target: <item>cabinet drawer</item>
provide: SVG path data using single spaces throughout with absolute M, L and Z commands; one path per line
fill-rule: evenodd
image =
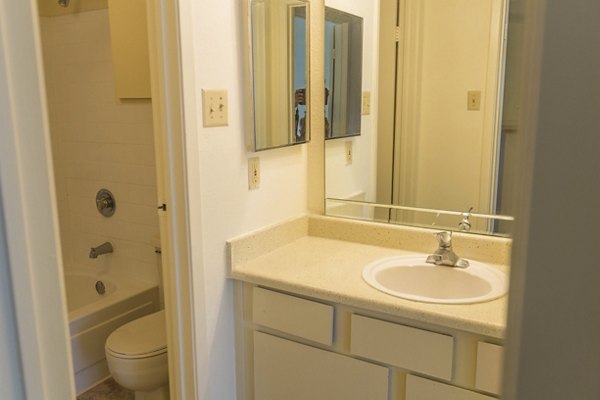
M 497 400 L 491 397 L 467 390 L 449 385 L 410 375 L 408 375 L 406 382 L 406 400 Z
M 255 287 L 253 291 L 253 321 L 257 324 L 326 345 L 331 345 L 333 341 L 333 326 L 334 310 L 332 306 L 284 294 L 261 288 Z
M 447 380 L 451 380 L 452 376 L 453 348 L 454 337 L 450 336 L 357 315 L 352 315 L 351 332 L 351 353 L 362 357 Z
M 499 394 L 501 388 L 502 382 L 503 354 L 504 354 L 503 346 L 482 342 L 478 342 L 477 355 L 476 378 L 475 388 L 495 394 Z
M 283 400 L 384 400 L 388 400 L 389 369 L 328 351 L 322 350 L 259 332 L 254 332 L 254 400 Z

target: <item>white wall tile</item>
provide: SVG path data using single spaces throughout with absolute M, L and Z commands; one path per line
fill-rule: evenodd
M 159 280 L 159 256 L 155 254 L 155 247 L 160 245 L 156 206 L 157 202 L 151 100 L 121 101 L 115 97 L 112 66 L 108 14 L 107 9 L 40 20 L 53 151 L 62 246 L 65 269 L 87 268 L 96 273 L 123 273 L 155 282 Z M 100 188 L 107 188 L 116 196 L 117 210 L 113 217 L 105 218 L 98 213 L 95 206 L 95 195 Z M 94 259 L 89 259 L 89 249 L 109 240 L 114 246 L 114 253 Z
M 154 167 L 125 164 L 117 164 L 113 165 L 105 163 L 77 163 L 67 163 L 67 178 L 73 178 L 97 180 L 105 180 L 109 182 L 126 183 L 144 185 L 155 185 L 156 180 Z
M 157 203 L 157 195 L 155 186 L 111 182 L 104 180 L 100 180 L 96 181 L 83 179 L 67 179 L 68 192 L 73 196 L 77 196 L 87 198 L 95 198 L 97 191 L 101 188 L 107 188 L 110 186 L 112 192 L 116 198 L 118 203 L 124 202 L 138 205 L 155 207 Z

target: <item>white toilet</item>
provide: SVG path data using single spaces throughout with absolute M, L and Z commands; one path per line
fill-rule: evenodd
M 132 321 L 120 327 L 110 334 L 106 342 L 105 351 L 109 369 L 115 381 L 125 388 L 135 391 L 135 400 L 169 400 L 168 369 L 165 314 L 163 310 Z

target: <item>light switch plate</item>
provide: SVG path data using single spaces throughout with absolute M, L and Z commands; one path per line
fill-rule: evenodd
M 228 107 L 227 90 L 208 90 L 202 89 L 203 105 L 203 127 L 209 127 L 228 126 Z
M 470 111 L 479 111 L 480 109 L 481 97 L 481 91 L 468 91 L 467 96 L 467 110 Z

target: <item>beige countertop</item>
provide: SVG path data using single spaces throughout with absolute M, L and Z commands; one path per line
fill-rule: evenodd
M 231 263 L 230 278 L 302 295 L 431 324 L 497 338 L 504 338 L 507 303 L 507 296 L 484 303 L 461 305 L 431 304 L 401 299 L 381 292 L 367 284 L 362 277 L 363 267 L 379 258 L 423 251 L 417 242 L 425 241 L 430 248 L 433 243 L 430 230 L 415 228 L 379 226 L 378 233 L 383 234 L 388 230 L 386 237 L 397 235 L 401 238 L 410 238 L 395 244 L 398 248 L 389 247 L 389 242 L 382 246 L 337 239 L 330 226 L 337 223 L 340 230 L 347 233 L 349 229 L 360 230 L 362 224 L 367 229 L 373 229 L 373 224 L 311 216 L 290 221 L 228 241 Z M 510 252 L 510 243 L 509 239 L 483 238 L 488 255 L 479 254 L 478 261 L 491 262 L 506 261 Z M 478 236 L 467 235 L 462 242 L 466 253 L 482 252 Z M 359 241 L 373 241 L 372 234 L 368 234 L 368 240 L 362 240 L 357 233 L 354 238 Z M 460 254 L 460 247 L 455 244 L 456 252 L 468 259 L 470 254 Z M 507 266 L 493 265 L 506 272 Z

